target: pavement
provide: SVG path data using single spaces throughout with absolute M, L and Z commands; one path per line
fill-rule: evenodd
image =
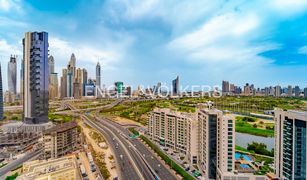
M 41 154 L 42 150 L 39 150 L 35 151 L 28 153 L 24 156 L 13 161 L 12 161 L 6 165 L 4 167 L 0 168 L 0 179 L 5 179 L 5 174 L 6 174 L 12 170 L 13 170 L 24 163 L 25 162 L 29 160 L 37 158 L 40 154 Z

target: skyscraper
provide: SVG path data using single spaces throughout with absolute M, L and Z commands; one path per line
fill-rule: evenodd
M 17 93 L 16 89 L 17 83 L 17 67 L 16 56 L 12 56 L 11 55 L 10 60 L 8 63 L 7 75 L 8 81 L 8 90 L 16 95 Z
M 51 54 L 51 57 L 50 55 L 48 59 L 49 69 L 49 74 L 55 73 L 54 72 L 54 66 L 55 60 L 54 62 L 54 58 Z
M 275 97 L 280 97 L 281 93 L 281 86 L 277 85 L 279 86 L 275 86 Z
M 88 79 L 88 76 L 87 71 L 84 67 L 82 70 L 81 78 L 82 86 L 82 95 L 85 96 L 85 87 L 87 83 Z
M 228 81 L 222 81 L 222 92 L 225 93 L 231 92 L 230 91 L 230 85 Z
M 294 90 L 295 96 L 296 97 L 300 97 L 300 90 L 299 86 L 295 86 Z
M 304 88 L 304 98 L 307 98 L 307 88 Z
M 61 91 L 60 94 L 61 98 L 63 98 L 67 97 L 67 69 L 63 69 L 62 71 L 61 84 L 61 89 L 60 87 Z
M 289 84 L 287 93 L 288 97 L 292 97 L 293 93 L 293 90 L 291 84 L 290 86 Z
M 223 173 L 230 172 L 234 172 L 234 165 L 235 159 L 234 157 L 235 153 L 234 122 L 230 119 L 226 119 L 223 115 L 222 111 L 215 109 L 198 108 L 197 112 L 198 126 L 198 149 L 198 158 L 198 163 L 200 168 L 204 175 L 205 179 L 222 179 Z
M 73 79 L 74 75 L 73 77 L 73 72 L 69 71 L 68 70 L 67 77 L 67 97 L 73 97 L 73 85 L 74 77 Z
M 53 100 L 58 97 L 58 75 L 59 74 L 55 73 L 54 69 L 55 61 L 53 56 L 52 55 L 48 57 L 49 71 L 49 99 Z
M 67 72 L 68 70 L 67 75 L 67 97 L 72 97 L 74 96 L 74 92 L 73 83 L 75 82 L 76 70 L 76 58 L 73 52 L 70 59 L 70 60 L 67 67 Z
M 275 156 L 274 154 L 275 162 L 275 174 L 281 179 L 307 179 L 306 171 L 307 172 L 306 160 L 307 156 L 306 146 L 307 138 L 307 133 L 306 129 L 307 123 L 307 112 L 292 111 L 294 110 L 285 111 L 281 109 L 275 109 L 275 118 L 274 116 L 275 124 Z
M 58 96 L 58 74 L 56 73 L 51 73 L 49 76 L 49 99 L 52 99 L 53 100 L 57 98 Z
M 23 41 L 23 46 L 24 72 L 23 78 L 24 82 L 24 107 L 23 105 L 24 113 L 24 118 L 25 123 L 30 124 L 39 124 L 43 123 L 48 122 L 48 89 L 49 81 L 48 77 L 49 73 L 48 60 L 48 33 L 44 32 L 26 32 Z
M 101 67 L 99 63 L 99 61 L 96 66 L 96 88 L 101 88 Z
M 0 65 L 0 120 L 4 119 L 3 118 L 3 111 L 4 113 L 3 108 L 3 94 L 2 79 L 1 64 Z
M 177 78 L 172 81 L 172 95 L 179 95 L 179 76 L 177 76 Z
M 24 92 L 24 77 L 23 79 L 24 75 L 24 61 L 22 58 L 21 62 L 20 77 L 20 99 L 22 106 L 23 104 L 23 100 L 24 94 L 23 96 Z

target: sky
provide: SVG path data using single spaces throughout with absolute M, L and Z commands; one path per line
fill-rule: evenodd
M 102 66 L 102 84 L 111 85 L 117 80 L 133 86 L 141 84 L 145 86 L 155 84 L 159 82 L 170 84 L 172 79 L 179 75 L 181 85 L 221 85 L 221 80 L 227 80 L 241 86 L 248 82 L 258 87 L 281 85 L 298 85 L 302 88 L 307 86 L 307 0 L 214 0 L 141 0 L 43 0 L 0 0 L 0 60 L 2 67 L 4 89 L 7 88 L 6 74 L 7 64 L 12 53 L 18 55 L 18 69 L 20 69 L 20 60 L 22 56 L 22 39 L 27 31 L 46 31 L 49 35 L 49 52 L 55 59 L 56 72 L 61 76 L 61 69 L 67 66 L 70 57 L 73 52 L 77 59 L 77 66 L 88 70 L 90 76 L 94 79 L 95 65 L 99 61 Z

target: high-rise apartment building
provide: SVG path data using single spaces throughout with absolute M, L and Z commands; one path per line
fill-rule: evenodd
M 4 114 L 3 107 L 3 92 L 2 79 L 1 64 L 0 65 L 0 120 L 4 119 L 3 118 L 3 112 Z
M 73 82 L 73 87 L 74 97 L 73 95 L 74 99 L 80 99 L 82 97 L 81 86 L 79 82 L 75 82 L 74 84 Z
M 58 96 L 58 75 L 59 74 L 55 73 L 54 69 L 55 61 L 53 56 L 49 56 L 48 60 L 49 68 L 49 89 L 48 87 L 49 91 L 49 99 L 53 100 L 57 98 Z
M 16 57 L 18 56 L 12 56 L 11 55 L 10 60 L 8 63 L 7 75 L 8 83 L 8 90 L 16 95 L 17 93 L 17 64 Z
M 73 86 L 74 78 L 73 74 L 74 75 L 72 71 L 68 70 L 67 77 L 67 97 L 73 97 Z
M 174 150 L 182 153 L 186 155 L 188 161 L 192 164 L 197 164 L 197 131 L 198 133 L 197 125 L 197 121 L 195 115 L 187 113 L 172 111 L 169 109 L 164 108 L 164 109 L 155 108 L 149 117 L 148 128 L 150 139 L 160 144 L 161 145 Z
M 99 61 L 96 66 L 96 88 L 101 88 L 101 67 Z
M 51 57 L 50 55 L 48 59 L 49 69 L 49 74 L 53 73 L 56 71 L 54 70 L 55 62 L 54 58 L 51 54 Z
M 307 98 L 307 88 L 304 88 L 304 98 Z
M 300 97 L 300 90 L 299 86 L 295 86 L 294 90 L 295 96 L 296 97 Z
M 82 70 L 81 78 L 82 88 L 82 96 L 85 96 L 85 87 L 87 83 L 88 79 L 87 71 L 84 67 Z
M 172 81 L 172 95 L 176 96 L 179 95 L 180 92 L 179 91 L 180 86 L 179 85 L 179 76 L 177 76 L 177 78 Z
M 23 48 L 24 70 L 23 74 L 24 88 L 24 107 L 23 105 L 25 122 L 29 124 L 38 124 L 48 122 L 48 91 L 49 81 L 48 77 L 49 73 L 48 60 L 48 33 L 44 32 L 26 32 L 23 41 Z
M 22 106 L 23 104 L 23 100 L 24 94 L 23 96 L 24 92 L 24 60 L 21 60 L 21 64 L 20 75 L 20 95 L 19 99 L 20 99 Z
M 148 124 L 148 132 L 150 139 L 161 145 L 184 154 L 186 155 L 186 160 L 192 164 L 198 165 L 205 179 L 223 179 L 224 173 L 229 176 L 234 173 L 235 151 L 235 143 L 234 124 L 233 120 L 224 118 L 222 111 L 215 109 L 211 109 L 199 107 L 196 113 L 185 113 L 173 111 L 169 109 L 161 109 L 157 108 L 150 114 Z
M 306 144 L 307 140 L 307 133 L 306 129 L 307 123 L 307 113 L 305 112 L 294 111 L 292 110 L 285 111 L 281 109 L 275 109 L 275 118 L 274 116 L 275 124 L 275 156 L 274 154 L 275 162 L 275 174 L 282 179 L 307 179 L 306 171 L 307 173 L 307 168 L 306 164 L 307 160 L 307 148 Z
M 234 172 L 235 152 L 235 145 L 234 122 L 230 119 L 226 119 L 223 115 L 222 111 L 215 109 L 198 108 L 197 112 L 198 126 L 198 153 L 198 164 L 202 172 L 205 179 L 222 179 L 223 173 L 228 172 Z
M 288 97 L 292 97 L 293 95 L 293 90 L 291 85 L 289 85 L 288 88 L 287 93 Z
M 73 88 L 74 86 L 73 85 L 75 81 L 76 73 L 76 58 L 73 52 L 70 59 L 70 60 L 67 66 L 67 96 L 65 97 L 73 97 L 74 95 L 74 91 L 73 93 L 74 88 Z
M 76 150 L 77 146 L 78 135 L 77 128 L 77 124 L 75 121 L 71 121 L 60 125 L 58 125 L 46 130 L 43 134 L 43 155 L 45 159 L 54 158 L 58 158 L 63 156 Z
M 49 99 L 53 100 L 57 98 L 58 98 L 59 94 L 58 96 L 58 88 L 59 90 L 58 86 L 59 88 L 58 83 L 58 74 L 56 73 L 51 73 L 49 76 L 50 83 L 49 86 Z
M 275 86 L 275 97 L 280 97 L 281 95 L 281 86 L 277 85 L 279 86 Z
M 63 69 L 62 72 L 61 82 L 61 86 L 60 90 L 61 88 L 60 96 L 62 99 L 66 97 L 67 97 L 67 73 L 68 75 L 67 69 Z
M 225 93 L 231 92 L 230 91 L 230 85 L 228 81 L 222 81 L 222 92 Z

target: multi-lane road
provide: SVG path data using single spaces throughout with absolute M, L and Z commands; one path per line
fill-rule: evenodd
M 1 168 L 0 169 L 0 179 L 5 179 L 5 174 L 16 168 L 25 162 L 29 160 L 37 158 L 42 152 L 41 150 L 37 150 L 30 152 L 24 155 L 24 156 L 13 161 Z
M 102 117 L 101 118 L 97 112 L 95 116 L 95 117 L 98 122 L 99 123 L 103 126 L 107 127 L 112 130 L 117 132 L 123 136 L 128 142 L 133 145 L 145 160 L 154 171 L 160 178 L 161 179 L 169 179 L 171 180 L 176 179 L 176 176 L 172 173 L 170 169 L 163 164 L 156 156 L 153 152 L 148 149 L 144 144 L 137 139 L 133 140 L 129 138 L 130 132 L 125 128 L 121 126 L 121 125 L 110 120 Z
M 89 125 L 97 130 L 102 133 L 113 150 L 119 169 L 120 179 L 144 179 L 148 180 L 155 179 L 161 179 L 174 180 L 178 179 L 174 173 L 158 159 L 158 157 L 151 151 L 141 142 L 137 139 L 133 140 L 129 137 L 130 133 L 126 128 L 112 121 L 102 117 L 100 117 L 98 111 L 96 111 L 95 115 L 80 115 L 83 120 Z M 121 102 L 118 101 L 111 104 L 104 108 L 110 108 L 116 105 Z M 77 110 L 70 104 L 67 106 L 72 110 Z

